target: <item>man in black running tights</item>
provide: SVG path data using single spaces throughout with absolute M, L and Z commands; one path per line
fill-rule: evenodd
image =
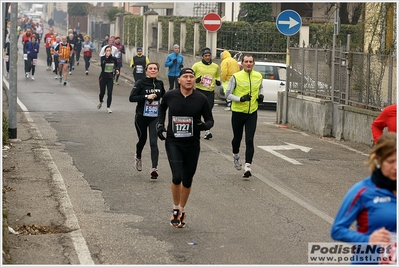
M 181 89 L 170 90 L 165 93 L 162 100 L 159 111 L 159 121 L 157 127 L 158 136 L 162 140 L 166 139 L 165 146 L 173 178 L 172 179 L 171 188 L 173 199 L 173 211 L 170 224 L 175 227 L 182 228 L 186 226 L 186 213 L 184 209 L 186 205 L 191 189 L 192 181 L 196 170 L 200 152 L 200 131 L 208 130 L 213 127 L 214 121 L 211 109 L 206 96 L 197 90 L 194 90 L 196 77 L 194 71 L 188 67 L 181 70 L 178 80 Z M 167 131 L 165 127 L 166 112 L 168 109 L 168 120 Z M 167 133 L 165 139 L 164 132 Z

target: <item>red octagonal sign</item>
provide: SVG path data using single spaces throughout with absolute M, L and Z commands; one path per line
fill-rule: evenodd
M 222 21 L 220 16 L 216 13 L 209 13 L 205 15 L 203 19 L 203 25 L 206 30 L 210 32 L 214 32 L 218 31 L 221 27 L 222 25 Z

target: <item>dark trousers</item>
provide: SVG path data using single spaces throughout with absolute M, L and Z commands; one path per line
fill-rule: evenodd
M 207 97 L 208 101 L 209 104 L 211 109 L 213 109 L 214 103 L 214 91 L 208 91 L 202 90 L 197 88 L 197 90 L 204 94 Z
M 85 65 L 85 69 L 87 72 L 90 66 L 90 62 L 91 56 L 84 56 Z
M 179 88 L 178 77 L 172 76 L 168 76 L 169 83 L 170 87 L 169 90 L 170 90 L 174 89 Z
M 193 178 L 196 171 L 197 166 L 200 153 L 200 147 L 199 143 L 188 146 L 185 145 L 183 146 L 175 142 L 166 140 L 165 146 L 168 159 L 169 163 L 172 173 L 172 180 L 173 184 L 178 185 L 181 183 L 186 188 L 190 188 L 192 184 Z
M 25 72 L 27 73 L 31 72 L 32 76 L 34 76 L 35 72 L 35 65 L 33 65 L 33 58 L 32 58 L 28 56 L 28 58 L 29 59 L 25 60 Z
M 47 62 L 47 67 L 51 67 L 52 62 L 52 58 L 50 50 L 50 48 L 46 48 L 46 52 L 47 60 L 46 58 Z
M 105 79 L 101 77 L 100 76 L 99 83 L 100 88 L 99 101 L 102 102 L 105 95 L 105 91 L 107 90 L 107 108 L 110 108 L 112 100 L 113 83 L 113 79 Z
M 58 56 L 54 56 L 54 64 L 55 64 L 54 68 L 54 72 L 57 76 L 58 74 L 58 64 L 59 66 Z
M 75 58 L 75 54 L 73 53 L 71 57 L 69 59 L 69 71 L 73 71 L 72 70 L 74 67 Z
M 76 61 L 78 62 L 80 58 L 81 50 L 80 48 L 78 51 L 78 49 L 75 51 L 76 55 Z
M 233 111 L 232 114 L 231 121 L 233 133 L 233 137 L 232 144 L 233 154 L 238 154 L 243 134 L 244 126 L 245 128 L 245 140 L 246 148 L 245 159 L 245 163 L 252 163 L 254 152 L 254 137 L 256 129 L 257 123 L 257 111 L 251 114 L 242 113 Z
M 147 139 L 147 129 L 148 127 L 151 154 L 152 168 L 157 168 L 158 164 L 159 151 L 157 143 L 158 138 L 156 128 L 156 124 L 158 121 L 158 117 L 147 117 L 137 114 L 136 113 L 135 120 L 135 126 L 137 133 L 139 139 L 136 145 L 136 157 L 141 159 L 143 149 L 146 143 Z

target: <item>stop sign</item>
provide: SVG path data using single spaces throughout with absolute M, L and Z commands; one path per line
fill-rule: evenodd
M 216 13 L 209 13 L 205 15 L 203 19 L 203 25 L 206 30 L 210 32 L 214 32 L 218 31 L 221 27 L 222 25 L 222 21 L 220 16 Z

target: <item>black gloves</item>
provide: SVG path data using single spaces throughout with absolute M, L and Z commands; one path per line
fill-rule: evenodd
M 196 83 L 199 83 L 201 80 L 202 76 L 201 76 L 197 78 L 196 79 Z
M 257 101 L 260 103 L 263 103 L 264 97 L 263 93 L 262 95 L 261 93 L 258 97 Z
M 177 63 L 177 59 L 175 59 L 174 58 L 173 63 Z
M 247 94 L 248 95 L 245 95 L 240 98 L 240 102 L 244 102 L 252 100 L 251 99 L 251 95 Z
M 164 126 L 164 124 L 158 123 L 157 126 L 157 134 L 160 140 L 162 140 L 162 141 L 166 139 L 164 135 L 163 136 L 163 132 L 166 132 L 166 130 Z
M 197 123 L 196 123 L 194 127 L 196 130 L 202 131 L 209 130 L 209 129 L 205 123 L 201 121 Z
M 221 84 L 221 82 L 217 80 L 215 80 L 215 84 L 218 86 L 222 85 Z

